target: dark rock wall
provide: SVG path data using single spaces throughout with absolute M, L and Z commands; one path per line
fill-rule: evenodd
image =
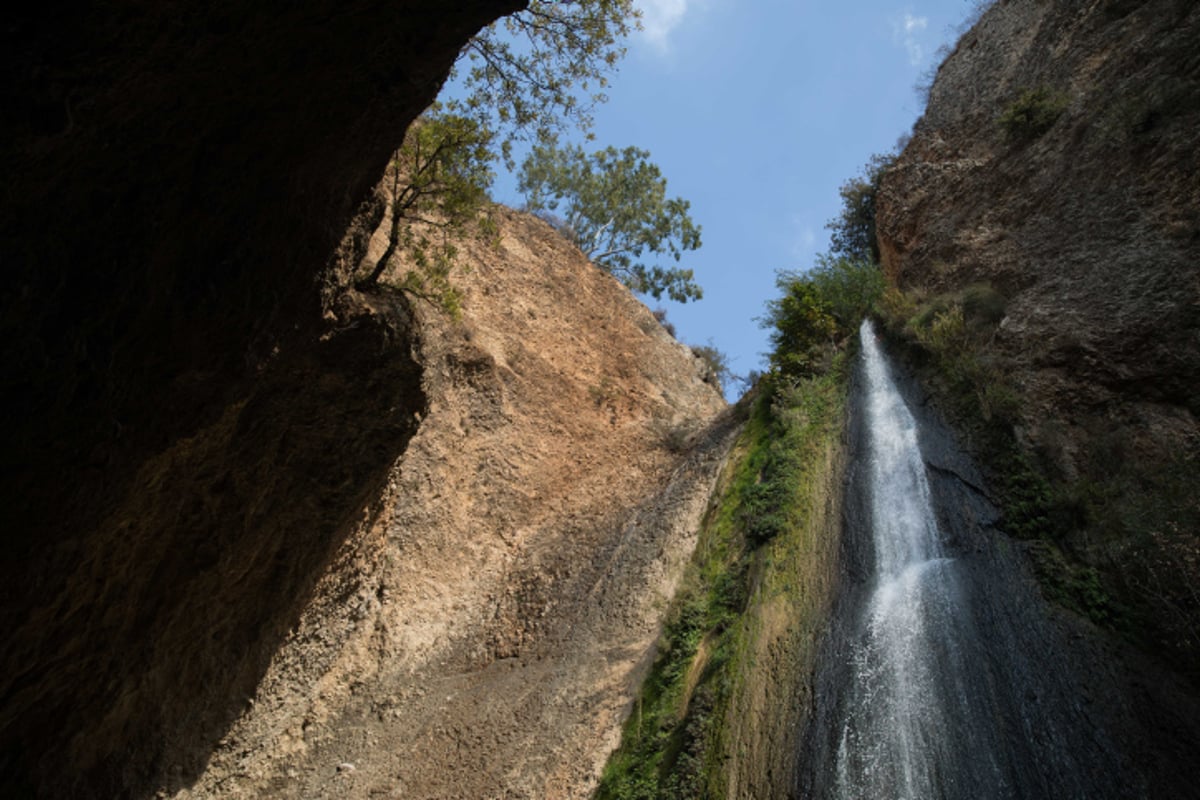
M 1079 390 L 1073 401 L 1084 407 L 1105 403 L 1113 394 L 1197 410 L 1194 389 L 1200 379 L 1200 188 L 1196 179 L 1196 131 L 1200 123 L 1200 7 L 1186 0 L 1055 2 L 1008 0 L 998 3 L 962 40 L 936 76 L 927 110 L 897 166 L 885 180 L 879 201 L 880 239 L 888 272 L 903 286 L 922 286 L 936 291 L 988 280 L 1009 297 L 1009 320 L 997 342 L 1046 394 L 1045 401 L 1062 404 L 1066 393 Z M 1041 87 L 1060 96 L 1066 107 L 1056 123 L 1041 136 L 1012 140 L 997 120 L 1024 90 Z
M 936 76 L 926 112 L 913 131 L 913 138 L 883 182 L 878 200 L 878 232 L 883 261 L 890 278 L 912 295 L 930 298 L 987 283 L 1003 297 L 1003 315 L 982 355 L 1008 382 L 1020 405 L 1015 433 L 1025 453 L 1052 480 L 1066 513 L 1087 505 L 1087 518 L 1060 533 L 1073 557 L 1104 572 L 1107 590 L 1126 606 L 1128 631 L 1198 681 L 1200 600 L 1193 589 L 1200 577 L 1195 486 L 1200 485 L 1200 428 L 1196 389 L 1200 382 L 1200 192 L 1196 133 L 1200 126 L 1200 6 L 1190 0 L 1000 0 L 961 39 Z M 1041 89 L 1062 109 L 1046 131 L 1010 136 L 999 121 L 1025 91 Z
M 423 402 L 404 302 L 391 298 L 322 317 L 324 276 L 352 216 L 366 198 L 407 125 L 433 99 L 462 44 L 484 24 L 523 5 L 519 0 L 348 2 L 65 2 L 28 6 L 6 17 L 0 34 L 0 162 L 6 182 L 0 213 L 0 350 L 3 354 L 2 505 L 5 519 L 0 568 L 0 788 L 6 796 L 139 796 L 156 782 L 184 783 L 249 693 L 339 539 L 360 519 L 373 487 L 404 448 Z

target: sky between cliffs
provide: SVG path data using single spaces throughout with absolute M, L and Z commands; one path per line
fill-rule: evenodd
M 923 109 L 913 87 L 932 64 L 939 46 L 957 38 L 954 29 L 973 8 L 973 0 L 859 0 L 842 4 L 811 0 L 640 0 L 644 30 L 634 35 L 609 92 L 610 101 L 597 109 L 594 148 L 636 146 L 648 150 L 668 181 L 668 193 L 691 201 L 693 218 L 703 227 L 703 248 L 685 255 L 680 265 L 694 269 L 705 298 L 685 305 L 645 298 L 648 305 L 666 307 L 680 339 L 693 344 L 713 343 L 730 357 L 731 369 L 740 374 L 763 368 L 768 336 L 755 320 L 775 291 L 776 270 L 808 268 L 829 243 L 825 223 L 840 211 L 839 185 L 858 172 L 872 153 L 889 151 L 908 132 Z M 492 192 L 496 200 L 516 207 L 522 202 L 511 176 L 500 175 Z

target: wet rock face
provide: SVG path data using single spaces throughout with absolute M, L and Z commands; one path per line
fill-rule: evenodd
M 939 620 L 929 631 L 956 633 L 952 648 L 937 655 L 929 649 L 928 675 L 907 674 L 912 686 L 933 678 L 954 681 L 962 695 L 916 753 L 937 764 L 937 780 L 947 782 L 922 796 L 1145 798 L 1200 796 L 1187 756 L 1200 740 L 1200 704 L 1187 684 L 1077 617 L 1045 601 L 1021 554 L 1030 545 L 1009 539 L 996 527 L 1002 518 L 989 499 L 987 482 L 918 381 L 893 361 L 892 376 L 899 396 L 912 414 L 938 532 L 958 595 L 953 620 Z M 845 704 L 855 681 L 869 678 L 877 692 L 867 710 L 887 704 L 880 674 L 864 676 L 857 667 L 864 659 L 854 640 L 856 627 L 875 613 L 866 602 L 882 578 L 870 576 L 870 566 L 877 556 L 871 538 L 873 520 L 868 440 L 870 427 L 863 368 L 857 369 L 851 399 L 847 496 L 841 538 L 843 554 L 841 587 L 816 673 L 817 693 L 813 720 L 806 729 L 798 781 L 799 797 L 840 797 L 837 755 L 848 727 Z M 937 693 L 922 690 L 919 716 L 936 711 Z M 937 741 L 947 731 L 971 747 L 955 755 L 956 740 Z M 968 708 L 985 709 L 977 715 L 957 716 Z M 958 675 L 944 671 L 961 658 Z M 889 723 L 882 731 L 888 735 L 898 723 Z
M 5 509 L 0 618 L 0 789 L 10 796 L 134 795 L 167 771 L 183 782 L 244 700 L 328 559 L 415 429 L 413 414 L 425 404 L 403 307 L 360 308 L 331 325 L 321 321 L 320 279 L 359 203 L 368 195 L 405 127 L 433 98 L 462 44 L 485 23 L 522 5 L 514 0 L 315 2 L 30 5 L 9 16 L 0 32 L 4 114 L 0 114 L 0 159 L 7 185 L 0 213 L 0 257 L 6 277 L 0 300 L 6 427 L 0 442 L 6 464 L 0 502 Z
M 1195 677 L 1197 603 L 1188 587 L 1196 581 L 1195 537 L 1175 534 L 1192 526 L 1199 431 L 1196 386 L 1200 384 L 1200 184 L 1195 179 L 1196 130 L 1200 129 L 1200 5 L 1182 0 L 1068 2 L 1009 0 L 995 4 L 961 40 L 936 77 L 928 108 L 906 149 L 883 183 L 878 201 L 879 240 L 886 271 L 901 287 L 930 297 L 988 283 L 1004 300 L 985 355 L 1010 382 L 1019 402 L 1017 435 L 1030 457 L 1065 486 L 1097 486 L 1115 510 L 1088 524 L 1089 535 L 1066 542 L 1086 561 L 1110 571 L 1123 598 L 1147 612 L 1139 627 L 1169 626 L 1144 637 Z M 1001 119 L 1039 91 L 1048 122 L 1006 128 Z M 1157 606 L 1149 585 L 1169 586 L 1170 604 Z M 1139 537 L 1122 533 L 1142 527 Z

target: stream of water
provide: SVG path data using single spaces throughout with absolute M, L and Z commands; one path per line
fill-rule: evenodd
M 815 676 L 815 698 L 801 750 L 803 768 L 797 774 L 797 796 L 817 800 L 1107 800 L 1154 797 L 1108 731 L 1112 720 L 1130 720 L 1115 698 L 1113 675 L 1099 658 L 1106 658 L 1051 613 L 1027 570 L 1020 546 L 996 529 L 1001 517 L 982 489 L 982 479 L 945 424 L 923 406 L 908 406 L 906 396 L 921 402 L 920 388 L 901 374 L 899 383 L 869 321 L 861 329 L 861 354 L 852 392 L 838 590 Z
M 1004 796 L 1004 779 L 988 709 L 989 689 L 973 681 L 969 655 L 980 650 L 979 638 L 965 609 L 967 601 L 957 560 L 945 554 L 932 504 L 926 470 L 917 441 L 917 424 L 901 396 L 868 321 L 861 332 L 864 367 L 864 404 L 872 557 L 870 585 L 850 649 L 852 676 L 844 698 L 843 721 L 837 744 L 834 798 L 890 798 L 913 800 L 962 795 L 969 786 L 981 796 Z M 970 763 L 970 775 L 958 774 L 963 763 Z

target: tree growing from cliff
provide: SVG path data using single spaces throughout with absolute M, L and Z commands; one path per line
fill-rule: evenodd
M 500 150 L 508 168 L 514 167 L 510 150 L 514 139 L 539 140 L 573 126 L 585 131 L 591 128 L 593 107 L 607 99 L 604 93 L 610 73 L 625 53 L 623 42 L 632 29 L 640 28 L 640 13 L 630 0 L 577 0 L 573 2 L 531 1 L 526 9 L 510 15 L 484 29 L 464 47 L 455 69 L 465 96 L 448 102 L 451 111 L 473 117 L 499 134 Z
M 583 0 L 567 3 L 533 0 L 528 7 L 483 30 L 464 47 L 457 65 L 465 94 L 438 102 L 410 128 L 390 167 L 390 193 L 387 248 L 359 287 L 375 285 L 399 255 L 404 254 L 413 268 L 404 273 L 400 288 L 457 314 L 459 294 L 448 279 L 457 254 L 453 242 L 471 223 L 490 228 L 485 210 L 493 175 L 489 167 L 499 152 L 511 169 L 511 146 L 515 138 L 545 137 L 572 124 L 586 130 L 591 125 L 591 109 L 602 100 L 608 74 L 625 52 L 621 43 L 630 30 L 640 24 L 631 0 Z
M 530 211 L 555 213 L 560 221 L 559 227 L 594 263 L 610 272 L 633 290 L 660 298 L 664 292 L 673 300 L 683 302 L 703 296 L 692 271 L 669 263 L 680 261 L 684 251 L 697 249 L 701 245 L 700 228 L 689 216 L 690 203 L 680 198 L 668 198 L 660 169 L 649 160 L 650 153 L 631 146 L 621 150 L 611 147 L 589 154 L 577 145 L 560 147 L 551 136 L 534 147 L 518 171 L 519 187 Z M 653 263 L 660 255 L 668 260 L 666 265 Z
M 843 207 L 841 213 L 825 225 L 831 232 L 831 253 L 835 256 L 878 262 L 880 255 L 876 238 L 875 216 L 876 212 L 876 198 L 883 175 L 896 159 L 896 154 L 873 154 L 860 175 L 846 181 L 839 189 Z
M 368 276 L 358 283 L 362 287 L 376 284 L 399 254 L 403 254 L 411 265 L 398 286 L 409 293 L 432 302 L 453 313 L 458 313 L 459 294 L 448 279 L 457 253 L 453 241 L 473 225 L 486 231 L 490 225 L 484 211 L 493 176 L 489 168 L 494 135 L 475 119 L 446 112 L 436 106 L 411 125 L 389 168 L 390 188 L 388 245 Z
M 884 287 L 884 278 L 878 265 L 867 260 L 821 255 L 813 268 L 803 273 L 782 271 L 777 274 L 777 284 L 783 295 L 767 303 L 767 313 L 759 322 L 769 330 L 772 349 L 769 359 L 773 370 L 786 379 L 795 380 L 818 374 L 827 367 L 841 342 L 851 335 L 882 294 Z

